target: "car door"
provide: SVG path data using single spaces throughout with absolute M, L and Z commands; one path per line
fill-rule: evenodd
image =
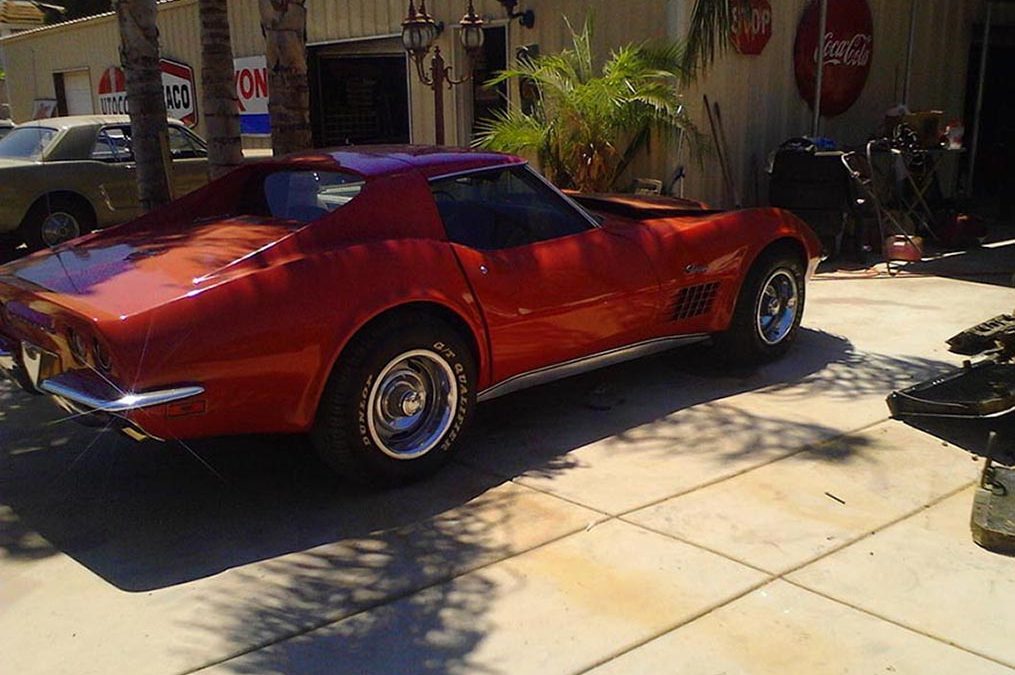
M 599 227 L 594 220 L 525 166 L 512 166 L 434 180 L 431 187 L 455 253 L 480 304 L 488 327 L 494 381 L 635 342 L 650 334 L 658 315 L 660 291 L 658 278 L 647 256 L 637 244 L 620 234 Z
M 133 156 L 129 126 L 105 126 L 99 130 L 89 159 L 99 163 L 95 169 L 94 182 L 98 185 L 101 198 L 112 213 L 114 222 L 124 222 L 141 214 L 136 175 L 136 165 Z
M 173 159 L 173 177 L 174 197 L 180 197 L 193 191 L 205 185 L 209 181 L 207 151 L 202 141 L 184 128 L 174 125 L 169 125 L 169 143 L 171 155 Z

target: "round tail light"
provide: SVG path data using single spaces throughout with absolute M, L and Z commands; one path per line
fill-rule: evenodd
M 68 329 L 68 343 L 72 354 L 77 361 L 83 365 L 87 363 L 88 350 L 87 347 L 87 342 L 83 336 L 77 331 L 72 328 Z
M 109 372 L 112 368 L 112 360 L 109 352 L 99 340 L 95 339 L 93 346 L 93 350 L 95 357 L 96 365 L 104 371 Z

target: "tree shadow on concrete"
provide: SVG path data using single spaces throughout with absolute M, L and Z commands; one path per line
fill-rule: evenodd
M 902 359 L 857 352 L 841 337 L 805 329 L 792 356 L 756 370 L 715 372 L 706 351 L 686 351 L 656 356 L 509 396 L 480 407 L 460 464 L 419 485 L 386 492 L 369 492 L 334 479 L 302 444 L 287 438 L 231 438 L 184 444 L 135 444 L 114 434 L 46 422 L 60 419 L 48 402 L 4 390 L 0 482 L 0 555 L 29 560 L 57 553 L 68 555 L 114 586 L 127 592 L 156 591 L 187 583 L 202 584 L 207 623 L 189 623 L 180 630 L 219 635 L 232 651 L 211 656 L 197 648 L 185 658 L 196 667 L 212 658 L 243 653 L 351 616 L 337 631 L 343 650 L 361 650 L 380 669 L 448 672 L 470 670 L 469 656 L 490 629 L 486 616 L 493 592 L 481 573 L 462 579 L 461 574 L 518 552 L 527 529 L 556 515 L 518 508 L 518 493 L 534 494 L 510 482 L 521 475 L 557 476 L 575 466 L 574 450 L 606 438 L 617 453 L 713 456 L 718 463 L 775 456 L 841 433 L 834 421 L 797 420 L 779 413 L 779 406 L 803 406 L 816 397 L 839 402 L 875 397 L 942 371 L 948 364 L 922 359 Z M 253 654 L 237 664 L 244 672 L 342 670 L 342 665 L 270 650 Z M 399 654 L 371 652 L 374 634 L 404 630 L 405 648 Z M 846 462 L 856 453 L 849 443 L 816 446 L 817 461 Z M 772 400 L 774 413 L 749 411 L 735 401 L 744 392 L 763 392 Z M 362 610 L 401 598 L 397 605 L 364 614 Z
M 609 452 L 629 452 L 633 460 L 646 455 L 700 454 L 735 461 L 751 455 L 761 460 L 809 445 L 817 456 L 827 449 L 814 443 L 852 430 L 849 420 L 863 418 L 871 421 L 888 415 L 883 399 L 892 391 L 954 368 L 949 364 L 931 359 L 894 357 L 856 351 L 846 339 L 820 331 L 802 330 L 791 356 L 757 369 L 740 369 L 717 366 L 715 355 L 705 348 L 680 350 L 587 374 L 490 402 L 478 409 L 477 438 L 463 460 L 511 478 L 520 475 L 547 477 L 578 466 L 582 462 L 569 451 L 607 439 Z M 829 415 L 802 421 L 797 411 L 814 407 L 821 400 Z M 763 406 L 738 401 L 737 396 L 750 392 L 764 396 Z M 850 461 L 855 453 L 844 454 L 841 450 L 828 450 L 830 461 Z M 864 403 L 876 413 L 859 414 L 856 409 Z

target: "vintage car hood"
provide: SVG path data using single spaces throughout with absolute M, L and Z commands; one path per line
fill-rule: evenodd
M 76 240 L 51 251 L 34 255 L 1 268 L 0 279 L 13 277 L 15 281 L 64 296 L 62 304 L 84 306 L 108 316 L 127 316 L 184 296 L 252 268 L 264 265 L 264 254 L 295 231 L 293 222 L 244 216 L 178 227 L 126 230 L 118 228 Z

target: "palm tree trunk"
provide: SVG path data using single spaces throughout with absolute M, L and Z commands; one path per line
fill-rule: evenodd
M 202 98 L 207 136 L 210 177 L 214 179 L 240 165 L 243 159 L 240 132 L 240 120 L 236 90 L 231 39 L 226 0 L 199 0 L 202 52 L 201 77 L 203 93 Z
M 127 95 L 131 124 L 132 147 L 136 166 L 140 206 L 145 211 L 169 202 L 171 198 L 171 160 L 169 152 L 167 115 L 161 73 L 155 0 L 114 0 L 121 40 L 121 63 L 125 73 Z
M 269 112 L 274 156 L 282 155 L 312 147 L 312 139 L 309 116 L 309 89 L 307 73 L 306 34 L 306 13 L 305 0 L 259 0 L 261 26 L 266 42 L 266 56 L 269 79 Z

